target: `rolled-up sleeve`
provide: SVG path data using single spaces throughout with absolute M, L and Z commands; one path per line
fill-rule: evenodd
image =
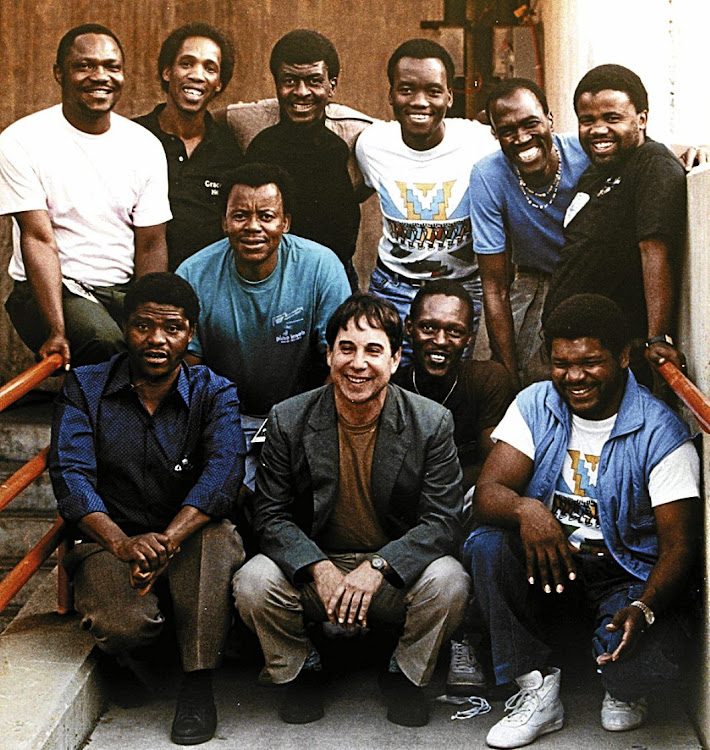
M 75 375 L 69 372 L 56 406 L 52 427 L 49 460 L 49 471 L 59 513 L 66 521 L 75 523 L 89 513 L 98 512 L 108 513 L 106 506 L 96 490 L 97 468 L 93 430 L 84 397 Z

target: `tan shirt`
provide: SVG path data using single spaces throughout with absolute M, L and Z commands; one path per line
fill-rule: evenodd
M 336 502 L 326 525 L 317 542 L 324 551 L 372 551 L 380 549 L 389 541 L 382 528 L 376 514 L 371 495 L 371 479 L 372 459 L 377 433 L 379 417 L 369 424 L 352 426 L 338 416 L 339 454 L 339 484 Z

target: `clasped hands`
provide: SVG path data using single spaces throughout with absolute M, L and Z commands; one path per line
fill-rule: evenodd
M 144 596 L 148 593 L 157 579 L 167 567 L 170 561 L 180 549 L 168 535 L 154 532 L 149 532 L 121 540 L 115 546 L 113 552 L 117 558 L 129 564 L 129 576 L 131 586 Z
M 384 579 L 382 574 L 373 568 L 367 560 L 345 576 L 329 559 L 313 564 L 312 573 L 318 595 L 325 607 L 328 619 L 331 623 L 352 630 L 358 625 L 366 628 L 368 610 L 372 599 L 379 589 Z

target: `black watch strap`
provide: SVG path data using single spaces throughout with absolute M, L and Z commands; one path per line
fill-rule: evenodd
M 646 348 L 650 347 L 652 344 L 659 343 L 664 343 L 672 347 L 676 347 L 672 338 L 669 334 L 663 334 L 661 335 L 653 336 L 646 341 Z

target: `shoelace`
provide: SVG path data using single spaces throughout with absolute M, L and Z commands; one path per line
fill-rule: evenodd
M 486 699 L 476 696 L 471 696 L 467 697 L 457 696 L 441 695 L 436 698 L 436 701 L 454 705 L 464 705 L 468 704 L 470 708 L 457 711 L 456 713 L 451 716 L 451 720 L 464 720 L 476 717 L 474 716 L 485 714 L 491 711 L 491 707 Z
M 472 658 L 469 644 L 457 643 L 452 650 L 452 662 L 451 667 L 456 670 L 466 669 L 472 671 L 476 669 L 476 663 L 475 658 Z
M 530 701 L 535 702 L 535 709 L 540 708 L 540 699 L 536 690 L 525 688 L 509 698 L 505 703 L 505 710 L 510 712 L 508 718 L 509 718 L 526 709 L 526 704 Z
M 616 699 L 610 696 L 604 700 L 606 705 L 614 708 L 634 710 L 638 708 L 645 708 L 646 704 L 643 702 L 626 702 Z

